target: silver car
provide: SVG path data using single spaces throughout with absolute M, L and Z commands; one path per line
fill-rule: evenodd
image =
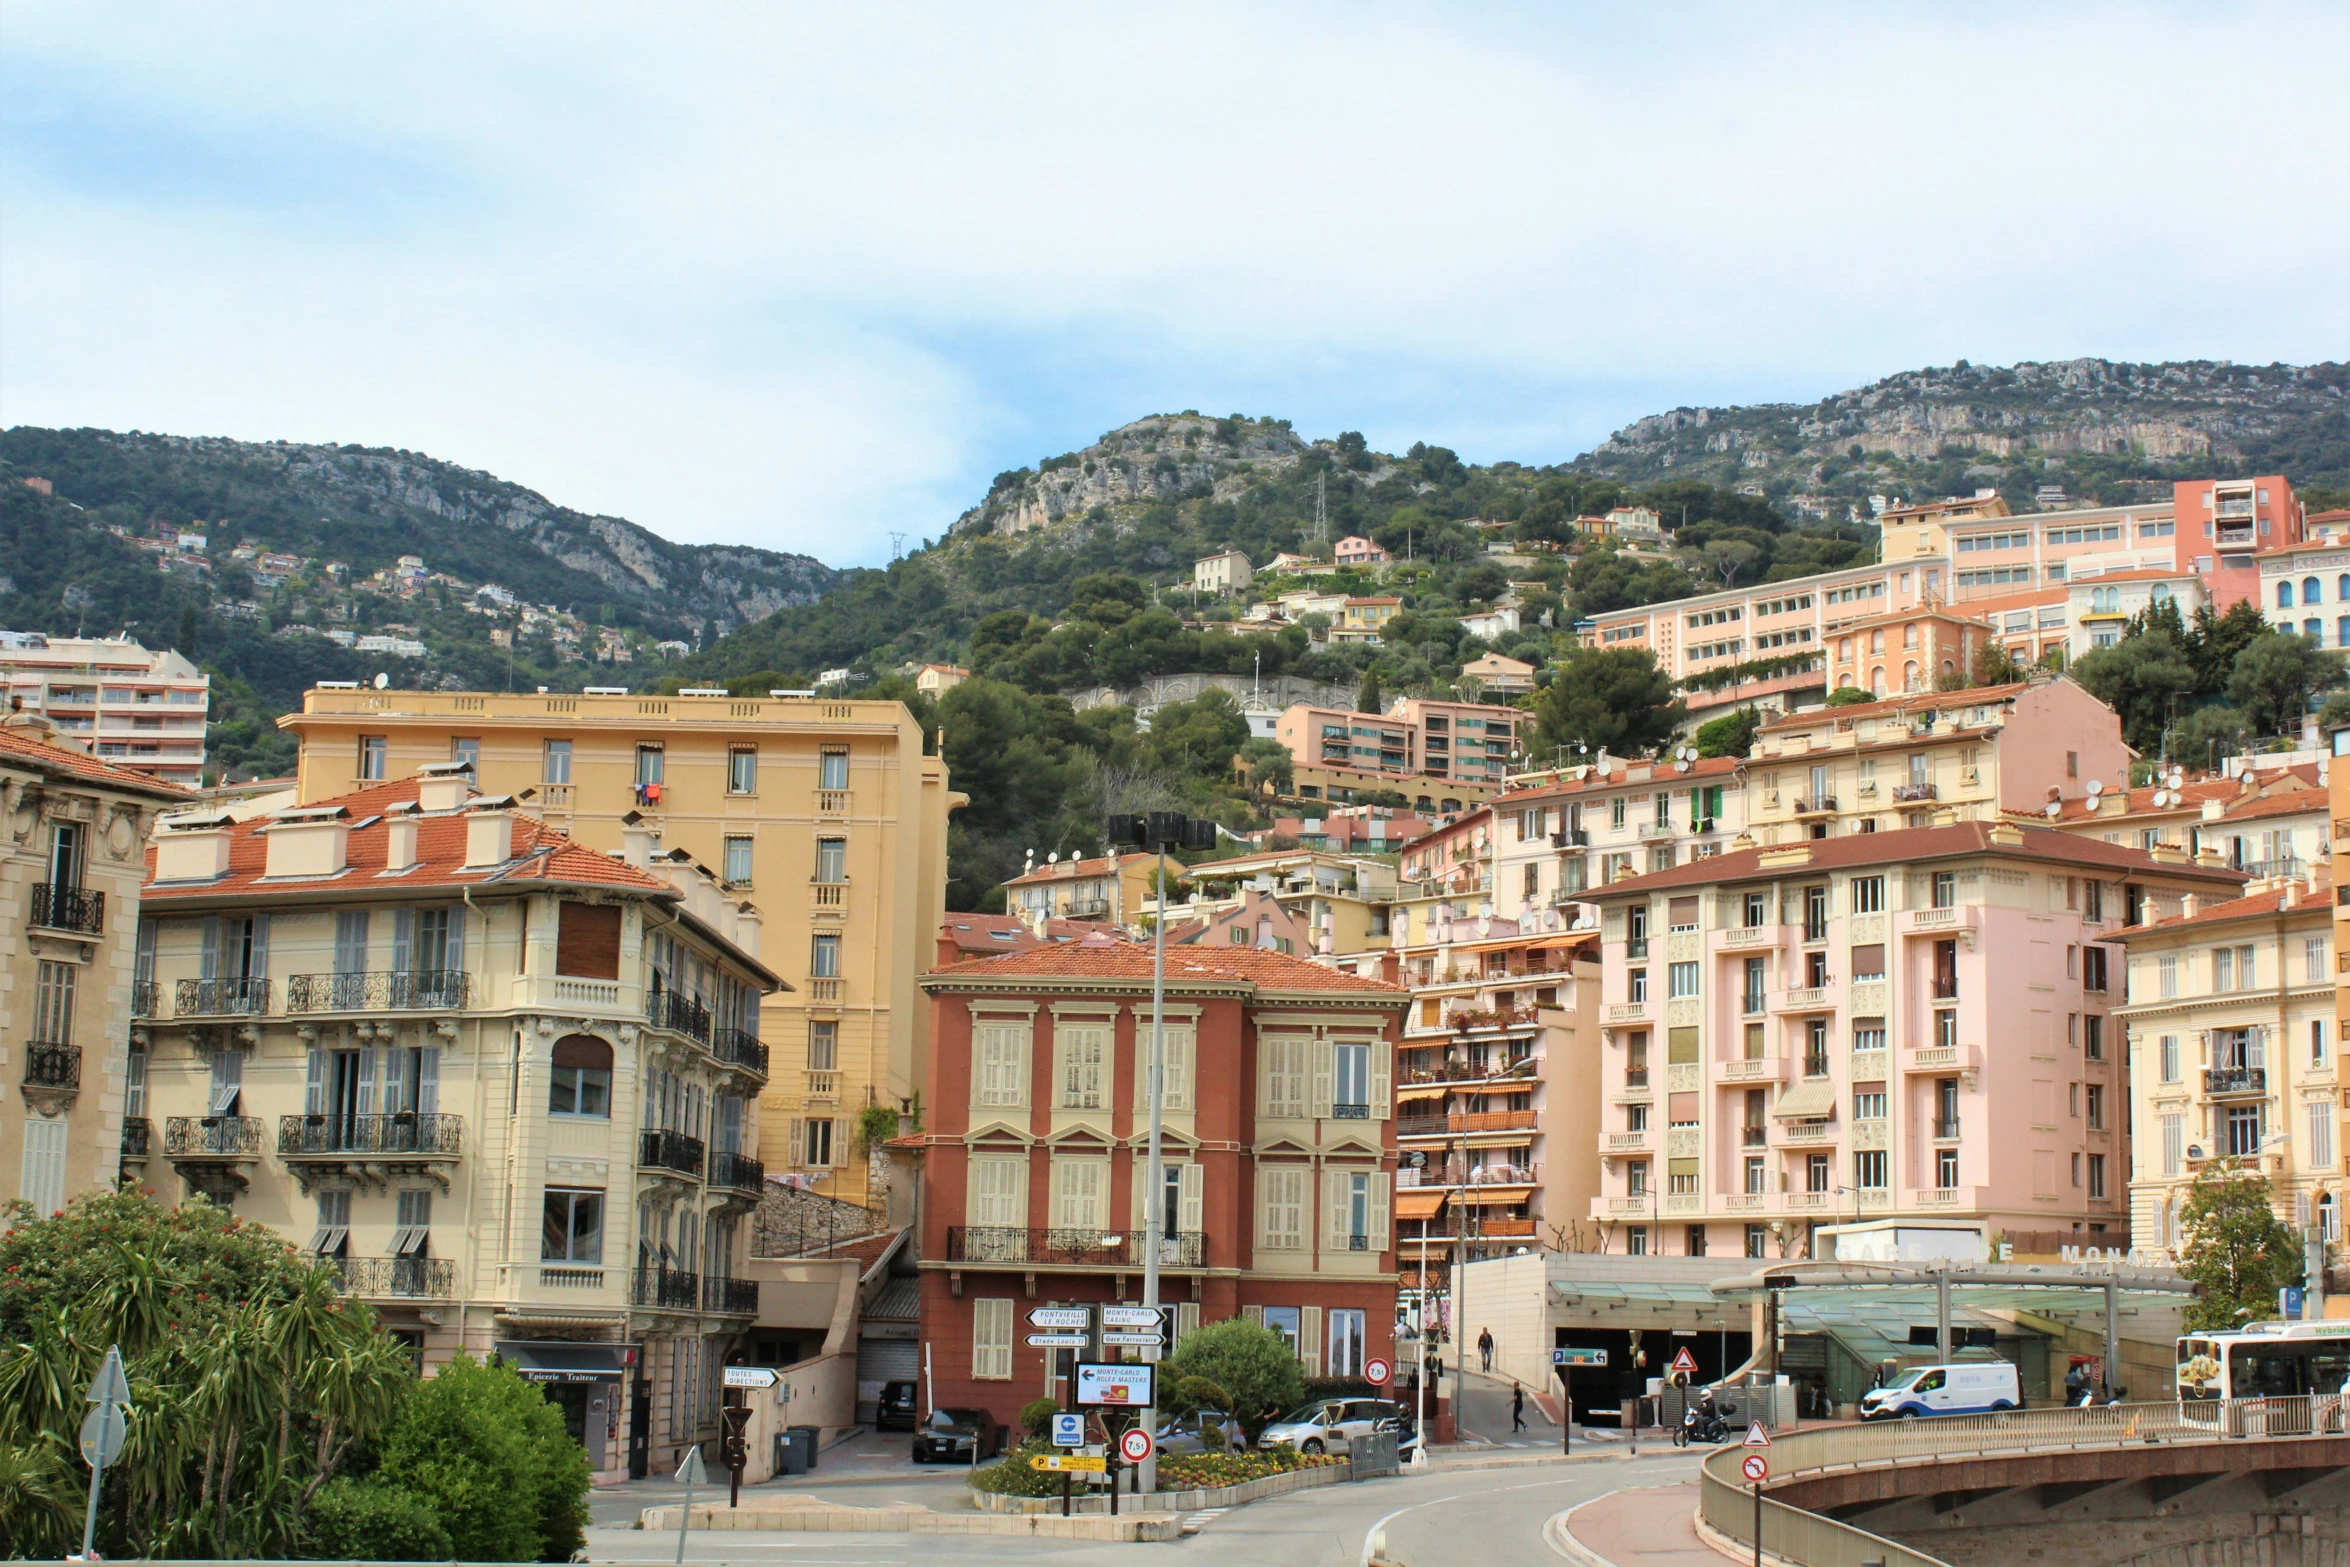
M 1267 1427 L 1259 1438 L 1259 1448 L 1290 1446 L 1305 1454 L 1348 1454 L 1354 1438 L 1384 1429 L 1395 1430 L 1402 1419 L 1402 1407 L 1390 1401 L 1364 1398 L 1336 1398 L 1313 1401 Z

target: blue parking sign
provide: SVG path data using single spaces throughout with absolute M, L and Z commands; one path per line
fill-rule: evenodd
M 1077 1412 L 1058 1412 L 1053 1415 L 1052 1442 L 1057 1447 L 1076 1448 L 1084 1445 L 1084 1416 Z

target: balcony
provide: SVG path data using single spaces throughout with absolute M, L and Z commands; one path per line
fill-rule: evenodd
M 403 1112 L 390 1114 L 321 1114 L 280 1115 L 276 1152 L 286 1159 L 402 1158 L 455 1159 L 462 1149 L 462 1116 L 455 1114 Z
M 1830 794 L 1807 798 L 1797 798 L 1793 803 L 1793 812 L 1798 817 L 1834 814 L 1838 809 L 1838 799 Z
M 1786 1144 L 1804 1144 L 1828 1141 L 1834 1137 L 1834 1122 L 1818 1120 L 1780 1123 L 1780 1141 Z
M 1627 961 L 1646 961 L 1650 955 L 1650 942 L 1648 937 L 1628 937 L 1625 944 L 1626 950 Z
M 945 1261 L 971 1263 L 1004 1263 L 1101 1269 L 1141 1267 L 1145 1248 L 1144 1235 L 1089 1229 L 956 1226 L 948 1228 Z M 1204 1235 L 1199 1232 L 1179 1232 L 1162 1238 L 1161 1266 L 1191 1268 L 1204 1266 Z
M 178 1167 L 181 1177 L 194 1187 L 218 1198 L 234 1197 L 250 1186 L 241 1166 L 257 1159 L 261 1154 L 264 1128 L 261 1118 L 244 1116 L 209 1116 L 205 1117 L 169 1117 L 165 1124 L 165 1153 Z
M 152 1123 L 148 1118 L 139 1116 L 126 1116 L 123 1123 L 120 1151 L 120 1158 L 127 1160 L 135 1159 L 143 1160 L 149 1157 L 152 1138 Z
M 174 1016 L 180 1018 L 257 1016 L 268 1013 L 272 983 L 265 978 L 242 978 L 184 979 L 176 981 L 174 991 Z
M 1721 1063 L 1718 1076 L 1721 1080 L 1746 1082 L 1783 1080 L 1787 1074 L 1790 1060 L 1781 1054 L 1754 1058 L 1742 1058 Z
M 835 918 L 845 917 L 848 889 L 845 882 L 816 882 L 811 885 L 811 906 L 814 913 L 820 917 Z
M 1650 1087 L 1649 1070 L 1645 1067 L 1633 1067 L 1625 1069 L 1624 1078 L 1624 1087 L 1628 1090 L 1646 1091 Z
M 1587 848 L 1590 843 L 1590 834 L 1585 828 L 1570 828 L 1553 832 L 1549 836 L 1552 846 L 1559 849 L 1576 848 Z
M 54 1094 L 73 1094 L 79 1090 L 82 1056 L 81 1048 L 68 1044 L 36 1042 L 26 1045 L 23 1085 L 27 1090 L 44 1091 Z
M 646 1016 L 648 1025 L 686 1035 L 707 1046 L 712 1040 L 712 1020 L 708 1009 L 692 997 L 672 991 L 652 991 L 646 998 Z
M 1904 935 L 1945 935 L 1978 929 L 1981 921 L 1981 905 L 1971 905 L 1963 907 L 1938 907 L 1906 911 L 1899 916 L 1899 927 Z
M 2204 1069 L 2204 1092 L 2209 1096 L 2262 1095 L 2267 1092 L 2265 1067 L 2223 1066 Z
M 1650 1004 L 1646 1000 L 1606 1005 L 1604 1013 L 1605 1021 L 1612 1024 L 1621 1023 L 1635 1023 L 1643 1021 L 1650 1015 Z
M 805 1073 L 804 1097 L 810 1104 L 829 1104 L 837 1102 L 840 1085 L 838 1071 L 810 1070 Z
M 1809 1012 L 1829 1010 L 1833 1007 L 1832 992 L 1829 986 L 1806 988 L 1792 988 L 1779 993 L 1776 1010 L 1782 1012 Z
M 639 1167 L 644 1171 L 676 1174 L 698 1180 L 704 1172 L 706 1149 L 701 1140 L 670 1129 L 647 1129 L 640 1132 Z
M 1601 1152 L 1606 1153 L 1636 1152 L 1647 1150 L 1651 1145 L 1651 1132 L 1646 1130 L 1605 1133 L 1601 1139 Z
M 155 1017 L 159 999 L 159 988 L 156 982 L 151 981 L 134 981 L 131 987 L 132 1016 L 137 1019 L 151 1019 Z
M 1536 1233 L 1536 1221 L 1532 1218 L 1495 1217 L 1478 1221 L 1473 1225 L 1472 1238 L 1532 1238 Z
M 2257 525 L 2247 515 L 2242 521 L 2221 520 L 2214 524 L 2214 546 L 2221 552 L 2255 551 L 2258 547 Z
M 290 976 L 285 997 L 287 1013 L 372 1012 L 390 1010 L 463 1010 L 469 1001 L 469 977 L 459 970 L 427 970 L 410 972 L 307 974 Z
M 1824 1078 L 1830 1074 L 1830 1056 L 1822 1055 L 1807 1055 L 1802 1058 L 1802 1075 L 1811 1078 Z
M 816 794 L 816 814 L 825 817 L 843 817 L 849 814 L 851 807 L 851 793 L 845 789 L 819 789 Z
M 722 1063 L 743 1068 L 762 1076 L 767 1075 L 769 1068 L 769 1049 L 754 1035 L 741 1029 L 720 1029 L 715 1032 L 711 1041 L 713 1052 Z
M 1936 1141 L 1957 1141 L 1961 1134 L 1961 1122 L 1959 1117 L 1934 1117 L 1930 1125 L 1930 1137 Z
M 1768 1125 L 1743 1125 L 1740 1130 L 1741 1136 L 1741 1148 L 1758 1149 L 1768 1146 L 1769 1130 Z
M 1892 791 L 1893 799 L 1902 803 L 1938 801 L 1938 787 L 1931 783 L 1897 784 Z
M 712 1277 L 704 1279 L 702 1308 L 706 1313 L 751 1316 L 755 1316 L 759 1308 L 759 1290 L 756 1280 Z
M 1664 840 L 1672 838 L 1675 834 L 1676 829 L 1670 821 L 1650 821 L 1639 824 L 1637 836 L 1640 841 Z
M 1982 1059 L 1981 1047 L 1973 1045 L 1917 1047 L 1909 1051 L 1903 1065 L 1904 1072 L 1932 1072 L 1941 1073 L 1977 1071 L 1980 1067 Z
M 687 1311 L 701 1310 L 701 1281 L 699 1275 L 689 1271 L 657 1266 L 644 1266 L 633 1270 L 631 1301 L 635 1306 Z
M 821 1003 L 839 1003 L 843 998 L 843 981 L 837 977 L 814 977 L 808 980 L 808 994 L 810 1002 Z
M 714 1187 L 751 1192 L 763 1191 L 764 1167 L 760 1160 L 738 1153 L 721 1151 L 710 1155 L 709 1184 Z
M 103 893 L 65 885 L 38 883 L 33 886 L 30 910 L 30 924 L 37 927 L 96 937 L 103 932 L 105 897 Z
M 1536 1111 L 1522 1110 L 1459 1113 L 1399 1118 L 1396 1127 L 1399 1137 L 1530 1130 L 1537 1126 Z
M 337 1273 L 341 1293 L 358 1298 L 419 1299 L 452 1299 L 455 1294 L 455 1267 L 452 1259 L 421 1257 L 329 1258 Z

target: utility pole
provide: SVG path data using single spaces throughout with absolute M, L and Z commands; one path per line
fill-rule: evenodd
M 1468 1259 L 1466 1215 L 1467 1173 L 1465 1154 L 1453 1192 L 1455 1212 L 1455 1281 L 1452 1292 L 1451 1313 L 1455 1352 L 1455 1377 L 1453 1397 L 1454 1437 L 1456 1444 L 1461 1440 L 1465 1385 L 1465 1352 L 1467 1343 L 1465 1302 Z M 1452 1175 L 1451 1164 L 1458 1142 L 1447 1141 L 1447 1174 Z
M 1317 533 L 1324 544 L 1329 544 L 1329 534 L 1326 510 L 1326 474 L 1317 472 L 1316 517 Z

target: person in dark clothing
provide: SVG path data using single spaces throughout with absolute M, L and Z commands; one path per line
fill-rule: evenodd
M 1494 1341 L 1489 1329 L 1482 1329 L 1477 1344 L 1481 1358 L 1481 1369 L 1486 1372 L 1491 1372 L 1494 1347 Z
M 1511 1408 L 1513 1421 L 1513 1433 L 1525 1429 L 1523 1414 L 1525 1395 L 1522 1385 L 1513 1383 L 1513 1395 Z

